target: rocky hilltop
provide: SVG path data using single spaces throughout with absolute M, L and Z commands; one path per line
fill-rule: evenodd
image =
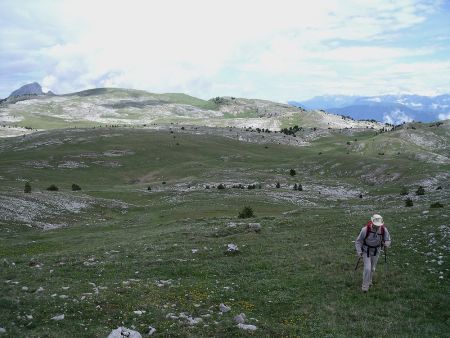
M 269 129 L 274 131 L 297 126 L 321 129 L 383 129 L 385 125 L 375 122 L 356 120 L 318 110 L 307 110 L 290 105 L 265 100 L 227 97 L 217 97 L 207 101 L 184 94 L 178 93 L 157 94 L 139 90 L 111 88 L 96 88 L 88 90 L 64 95 L 38 95 L 38 90 L 31 94 L 10 97 L 0 105 L 0 125 L 11 130 L 15 128 L 39 129 L 41 130 L 72 127 L 90 127 L 102 125 L 119 125 L 147 127 L 161 125 L 179 124 L 210 127 L 228 127 Z
M 25 95 L 43 95 L 44 93 L 40 84 L 36 82 L 32 82 L 34 83 L 27 84 L 12 92 L 9 97 L 15 97 Z

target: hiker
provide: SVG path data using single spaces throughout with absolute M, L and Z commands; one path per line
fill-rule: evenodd
M 363 258 L 364 266 L 362 288 L 362 292 L 367 292 L 372 283 L 373 274 L 376 268 L 377 262 L 382 249 L 386 250 L 390 246 L 391 242 L 389 231 L 385 226 L 382 218 L 379 214 L 374 214 L 369 222 L 362 228 L 360 233 L 355 242 L 356 251 L 358 256 Z

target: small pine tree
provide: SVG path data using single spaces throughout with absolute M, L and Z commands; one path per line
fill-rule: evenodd
M 29 182 L 26 182 L 24 188 L 24 192 L 27 193 L 31 193 L 31 186 Z
M 441 203 L 439 202 L 435 202 L 431 204 L 430 207 L 431 208 L 442 208 L 445 206 Z
M 225 186 L 221 183 L 220 183 L 217 188 L 218 189 L 220 190 L 225 189 Z
M 246 206 L 239 212 L 238 217 L 239 218 L 249 218 L 254 217 L 254 213 L 251 207 Z
M 297 183 L 295 183 L 293 187 L 293 190 L 297 190 L 298 188 Z
M 51 185 L 45 190 L 50 191 L 57 191 L 60 189 L 54 184 Z
M 80 186 L 76 184 L 72 184 L 72 191 L 77 191 L 81 190 L 81 187 Z
M 153 190 L 152 189 L 151 186 L 148 186 L 147 189 L 149 191 Z
M 413 206 L 413 202 L 411 198 L 407 198 L 405 201 L 405 207 L 411 207 Z
M 297 191 L 298 190 L 299 191 L 303 191 L 303 188 L 301 184 L 299 184 L 298 187 Z
M 296 175 L 296 171 L 294 169 L 290 169 L 290 174 L 291 176 L 295 176 Z
M 280 188 L 281 186 L 279 182 L 277 182 L 276 187 L 276 188 Z
M 420 185 L 416 192 L 416 195 L 425 195 L 425 189 L 421 186 Z

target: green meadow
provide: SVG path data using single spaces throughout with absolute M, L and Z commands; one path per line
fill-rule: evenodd
M 300 147 L 271 143 L 268 135 L 264 143 L 247 143 L 223 137 L 197 133 L 193 128 L 176 126 L 162 130 L 122 128 L 58 129 L 0 141 L 0 326 L 6 330 L 5 337 L 105 337 L 119 326 L 136 329 L 144 336 L 150 326 L 156 328 L 155 337 L 450 337 L 449 250 L 450 223 L 449 190 L 450 163 L 439 160 L 449 149 L 433 145 L 418 146 L 405 137 L 406 133 L 432 135 L 438 140 L 448 140 L 448 124 L 438 127 L 418 125 L 416 129 L 381 133 L 336 131 Z M 361 292 L 362 266 L 355 272 L 356 258 L 353 241 L 373 213 L 381 213 L 392 236 L 392 248 L 379 261 L 373 286 L 367 294 Z M 232 317 L 245 313 L 247 324 L 256 325 L 256 332 L 239 329 Z M 237 216 L 245 206 L 252 207 L 255 217 L 242 219 Z M 227 244 L 237 244 L 238 252 L 227 253 Z M 223 314 L 218 307 L 222 303 L 232 308 Z M 24 193 L 25 182 L 30 182 L 32 193 Z M 415 195 L 419 186 L 424 186 L 425 195 Z M 251 223 L 260 223 L 261 231 L 254 231 Z M 81 191 L 71 191 L 72 183 L 81 186 Z M 404 205 L 408 196 L 413 202 L 412 208 Z M 45 190 L 54 183 L 59 191 Z M 64 314 L 62 321 L 51 319 Z M 430 207 L 439 201 L 443 207 Z M 304 190 L 293 190 L 295 184 Z

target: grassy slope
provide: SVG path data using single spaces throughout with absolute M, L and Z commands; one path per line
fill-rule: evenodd
M 0 146 L 9 147 L 0 154 L 1 191 L 20 194 L 24 183 L 17 178 L 30 180 L 34 194 L 52 183 L 59 185 L 65 194 L 73 182 L 80 184 L 87 195 L 121 200 L 133 204 L 125 214 L 98 207 L 69 218 L 73 227 L 43 232 L 8 222 L 1 225 L 0 253 L 7 261 L 0 271 L 0 327 L 5 327 L 10 335 L 103 337 L 118 325 L 135 326 L 142 334 L 148 325 L 154 325 L 161 336 L 246 336 L 232 322 L 233 315 L 243 312 L 258 326 L 257 336 L 449 336 L 448 260 L 439 226 L 448 223 L 449 208 L 429 210 L 430 202 L 447 198 L 450 187 L 445 181 L 441 191 L 427 189 L 427 194 L 416 200 L 413 208 L 404 208 L 399 188 L 440 172 L 448 172 L 449 167 L 413 161 L 407 156 L 377 156 L 378 148 L 361 152 L 354 149 L 355 138 L 337 134 L 317 141 L 311 147 L 295 148 L 285 146 L 248 144 L 218 137 L 123 129 L 97 129 L 81 131 L 55 131 L 21 139 L 1 140 Z M 388 223 L 394 240 L 387 272 L 381 261 L 374 289 L 367 295 L 360 294 L 360 273 L 353 275 L 355 259 L 352 241 L 373 210 L 381 213 Z M 365 192 L 363 198 L 324 200 L 312 190 L 318 183 L 331 186 L 349 184 Z M 248 231 L 244 225 L 228 229 L 229 221 L 238 222 L 237 212 L 245 204 L 252 206 L 264 230 L 259 234 Z M 194 189 L 183 192 L 176 191 L 177 186 L 216 184 L 220 182 L 263 184 L 262 190 L 210 189 Z M 420 253 L 432 251 L 423 233 L 433 233 L 445 258 L 442 266 L 424 261 L 430 259 Z M 211 317 L 192 327 L 167 318 L 168 313 L 187 312 L 194 317 L 211 312 Z M 80 154 L 107 152 L 114 149 L 135 152 L 120 157 L 78 158 Z M 273 194 L 302 195 L 316 207 L 272 198 Z M 360 179 L 365 166 L 370 169 L 384 168 L 376 174 L 382 185 Z M 368 132 L 357 136 L 358 142 L 380 142 L 387 136 Z M 56 165 L 67 160 L 82 161 L 89 168 L 61 169 Z M 23 164 L 31 160 L 46 160 L 54 168 L 34 169 Z M 234 242 L 240 246 L 241 254 L 234 256 L 224 255 L 225 244 Z M 42 145 L 35 149 L 19 150 L 24 147 L 50 140 L 60 140 L 62 144 Z M 119 162 L 122 166 L 115 168 L 105 168 L 95 164 L 98 160 Z M 230 314 L 218 315 L 218 306 L 222 301 L 232 307 Z M 297 182 L 303 183 L 305 192 L 297 192 L 288 187 Z M 158 287 L 154 281 L 172 279 L 172 286 Z M 49 320 L 53 315 L 65 313 L 66 319 L 59 322 Z M 398 180 L 389 183 L 388 178 L 391 173 L 400 173 Z M 44 264 L 41 269 L 30 266 L 30 259 Z M 295 178 L 288 175 L 290 167 L 298 170 Z M 90 282 L 106 288 L 95 292 Z M 143 316 L 134 315 L 133 310 L 146 310 Z M 278 180 L 283 185 L 280 190 L 272 186 Z M 40 293 L 33 292 L 41 285 L 45 290 Z M 33 314 L 32 321 L 22 317 Z M 64 222 L 70 215 L 60 215 Z M 19 281 L 15 285 L 5 280 Z M 437 278 L 440 271 L 445 279 Z

